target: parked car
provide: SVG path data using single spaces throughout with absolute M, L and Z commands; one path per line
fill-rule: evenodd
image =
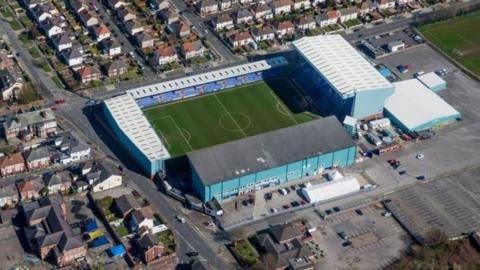
M 271 200 L 273 196 L 272 193 L 269 192 L 264 195 L 265 200 Z
M 282 195 L 286 195 L 289 193 L 283 188 L 281 189 L 279 189 L 278 192 Z
M 276 213 L 279 211 L 275 208 L 271 208 L 270 210 L 272 213 Z
M 303 200 L 301 200 L 300 203 L 301 205 L 305 205 L 307 203 Z
M 294 202 L 291 202 L 291 206 L 293 207 L 297 207 L 300 206 L 300 203 L 296 201 L 292 201 Z
M 391 217 L 392 215 L 392 213 L 387 211 L 387 212 L 382 213 L 382 216 L 387 217 Z
M 284 210 L 285 209 L 289 209 L 290 207 L 290 205 L 286 204 L 282 206 Z
M 424 154 L 420 153 L 421 154 L 417 154 L 416 157 L 417 159 L 422 160 L 424 158 Z
M 328 209 L 324 211 L 326 212 L 325 213 L 328 215 L 333 213 L 333 211 L 329 209 Z
M 403 175 L 406 174 L 407 171 L 405 170 L 401 170 L 400 172 L 399 170 L 399 175 Z
M 348 236 L 347 235 L 344 231 L 337 233 L 340 238 L 344 240 L 348 240 Z
M 362 210 L 360 209 L 356 209 L 355 211 L 358 215 L 362 216 L 363 214 Z
M 423 175 L 420 175 L 415 178 L 418 180 L 424 180 L 427 178 Z
M 338 207 L 336 206 L 332 208 L 335 212 L 339 212 L 342 210 Z

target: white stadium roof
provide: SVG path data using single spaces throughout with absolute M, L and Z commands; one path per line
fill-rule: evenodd
M 161 160 L 170 158 L 170 155 L 152 127 L 132 97 L 128 95 L 122 95 L 105 100 L 104 102 L 119 127 L 124 133 L 143 154 L 151 161 L 157 160 Z
M 340 35 L 319 35 L 321 36 L 307 37 L 294 41 L 293 44 L 301 55 L 319 72 L 328 80 L 341 95 L 346 96 L 354 95 L 356 91 L 368 90 L 392 87 L 391 83 L 387 80 Z
M 433 125 L 441 119 L 451 117 L 456 117 L 461 114 L 440 97 L 428 88 L 418 80 L 414 79 L 410 79 L 408 80 L 401 81 L 393 84 L 395 88 L 394 93 L 386 100 L 385 109 L 391 114 L 407 128 L 410 130 L 415 130 L 419 127 L 427 125 L 430 123 Z
M 218 81 L 224 79 L 256 72 L 267 70 L 271 68 L 285 65 L 289 62 L 283 57 L 275 57 L 268 59 L 235 66 L 191 76 L 155 84 L 139 87 L 126 91 L 131 96 L 135 99 L 168 92 L 195 86 L 198 85 Z

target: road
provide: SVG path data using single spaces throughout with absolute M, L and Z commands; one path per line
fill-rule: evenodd
M 142 58 L 137 52 L 135 46 L 131 44 L 130 40 L 126 37 L 125 33 L 120 29 L 113 18 L 114 14 L 109 14 L 110 10 L 103 4 L 101 3 L 102 1 L 91 0 L 88 2 L 94 3 L 98 10 L 98 14 L 100 18 L 108 27 L 114 36 L 115 39 L 121 44 L 122 50 L 125 53 L 133 52 L 136 61 L 141 63 L 145 67 L 142 71 L 144 76 L 152 77 L 150 76 L 156 76 L 145 59 Z
M 48 100 L 50 105 L 54 104 L 54 99 L 63 98 L 67 99 L 65 105 L 58 105 L 57 117 L 62 123 L 64 127 L 74 130 L 86 141 L 90 142 L 95 150 L 119 163 L 123 165 L 127 180 L 132 182 L 151 203 L 154 207 L 166 220 L 175 233 L 178 246 L 178 255 L 181 261 L 187 261 L 186 252 L 191 251 L 198 251 L 199 255 L 209 261 L 212 265 L 216 263 L 219 269 L 234 269 L 235 267 L 227 263 L 219 256 L 217 256 L 217 248 L 207 244 L 209 240 L 202 238 L 198 230 L 189 222 L 185 224 L 177 224 L 174 220 L 174 216 L 182 213 L 174 205 L 170 204 L 166 195 L 160 192 L 150 179 L 129 170 L 127 164 L 121 162 L 122 159 L 116 156 L 111 150 L 111 146 L 107 146 L 101 138 L 109 136 L 95 130 L 95 125 L 90 122 L 88 110 L 84 110 L 87 99 L 80 96 L 57 88 L 53 81 L 34 65 L 28 52 L 17 39 L 16 33 L 12 30 L 8 24 L 0 20 L 0 27 L 7 38 L 12 50 L 18 54 L 17 58 L 22 66 L 31 77 L 33 81 L 38 82 L 43 97 Z M 130 160 L 126 162 L 133 163 Z
M 45 98 L 50 98 L 56 93 L 58 89 L 54 82 L 52 81 L 50 77 L 46 76 L 41 68 L 36 66 L 33 62 L 30 53 L 23 46 L 19 41 L 17 33 L 11 29 L 10 25 L 2 19 L 0 19 L 0 30 L 4 35 L 13 52 L 16 52 L 17 57 L 20 61 L 19 62 L 22 67 L 32 79 L 32 80 L 42 96 Z M 35 82 L 39 83 L 36 86 Z
M 223 61 L 229 63 L 238 60 L 238 57 L 234 55 L 232 51 L 213 34 L 199 17 L 192 13 L 188 6 L 185 4 L 184 0 L 172 0 L 173 5 L 188 22 L 190 25 L 194 26 L 196 30 L 200 36 L 205 36 L 206 41 L 217 53 L 221 57 Z

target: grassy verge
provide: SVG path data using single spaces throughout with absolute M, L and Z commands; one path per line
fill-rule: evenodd
M 167 231 L 160 232 L 158 235 L 158 239 L 164 244 L 165 248 L 165 252 L 168 254 L 175 252 L 176 245 L 174 239 L 173 233 L 169 230 L 165 230 Z
M 12 20 L 14 21 L 9 22 L 9 24 L 13 30 L 17 31 L 21 29 L 22 29 L 22 25 L 16 20 Z
M 39 48 L 33 47 L 28 50 L 32 57 L 32 58 L 36 59 L 40 57 L 41 55 L 39 50 L 37 49 Z

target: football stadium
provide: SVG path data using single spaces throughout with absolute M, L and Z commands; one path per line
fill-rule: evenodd
M 387 116 L 400 128 L 407 132 L 419 131 L 452 121 L 461 115 L 430 89 L 414 78 L 411 82 L 393 84 L 388 81 L 346 41 L 339 35 L 304 37 L 292 43 L 297 53 L 290 61 L 281 56 L 217 70 L 129 90 L 124 94 L 105 100 L 103 106 L 104 118 L 119 142 L 142 168 L 145 174 L 151 177 L 160 171 L 165 171 L 165 161 L 178 157 L 187 157 L 190 166 L 192 186 L 202 201 L 206 202 L 214 198 L 220 201 L 246 193 L 315 175 L 328 168 L 348 166 L 355 162 L 356 143 L 340 122 L 347 116 L 356 121 Z M 428 101 L 416 97 L 428 97 Z M 422 117 L 414 117 L 420 113 Z

